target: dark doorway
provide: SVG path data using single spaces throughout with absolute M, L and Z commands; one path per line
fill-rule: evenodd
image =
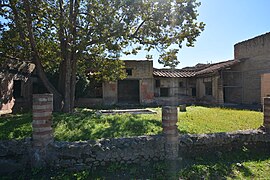
M 118 103 L 136 104 L 139 104 L 140 100 L 139 91 L 139 80 L 120 80 L 122 81 L 118 81 Z
M 13 91 L 13 97 L 16 98 L 21 98 L 22 96 L 22 81 L 18 80 L 14 80 Z
M 196 88 L 193 87 L 192 90 L 192 96 L 194 96 L 195 98 L 196 94 Z
M 242 90 L 241 88 L 231 87 L 224 87 L 223 90 L 224 99 L 224 103 L 228 103 L 241 104 L 242 102 Z

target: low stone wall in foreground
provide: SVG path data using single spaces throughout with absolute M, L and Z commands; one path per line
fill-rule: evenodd
M 54 142 L 49 145 L 43 158 L 47 166 L 53 168 L 65 168 L 73 170 L 77 169 L 77 170 L 96 167 L 97 166 L 104 166 L 114 162 L 126 164 L 139 163 L 150 161 L 157 161 L 167 159 L 165 149 L 166 143 L 163 135 L 156 135 L 154 136 L 144 136 L 129 138 L 105 139 L 94 141 L 68 142 Z M 190 134 L 180 135 L 179 140 L 179 157 L 184 158 L 187 156 L 210 152 L 220 151 L 230 151 L 234 149 L 240 148 L 244 145 L 246 146 L 251 145 L 255 148 L 257 144 L 264 144 L 269 146 L 270 142 L 270 134 L 260 130 L 249 130 L 247 131 L 240 131 L 228 133 L 198 134 Z M 36 157 L 32 148 L 33 145 L 30 139 L 25 140 L 0 141 L 0 173 L 3 172 L 13 171 L 31 167 L 31 160 Z

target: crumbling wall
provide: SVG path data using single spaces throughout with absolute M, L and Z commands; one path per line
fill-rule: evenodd
M 7 73 L 2 73 L 4 74 L 0 74 L 0 115 L 3 114 L 11 113 L 14 105 L 13 90 L 13 76 Z
M 234 45 L 234 58 L 237 59 L 248 58 L 256 56 L 270 53 L 270 33 L 266 33 L 266 34 L 261 35 L 251 39 L 245 40 L 247 41 L 240 42 Z
M 237 70 L 241 70 L 243 74 L 243 104 L 261 104 L 261 75 L 266 73 L 270 73 L 270 32 L 262 35 L 242 42 L 235 44 L 234 49 L 234 53 L 235 59 L 240 59 L 241 63 Z
M 153 136 L 142 136 L 129 138 L 103 139 L 95 141 L 91 140 L 87 141 L 73 142 L 55 142 L 49 145 L 46 154 L 46 161 L 51 168 L 64 168 L 72 170 L 79 169 L 77 170 L 100 166 L 104 166 L 113 163 L 139 163 L 147 161 L 157 161 L 166 159 L 165 144 L 166 142 L 164 136 L 160 135 Z M 249 130 L 247 131 L 240 131 L 228 133 L 198 134 L 181 134 L 178 140 L 179 148 L 179 156 L 183 157 L 199 153 L 203 153 L 219 151 L 228 151 L 250 145 L 254 147 L 258 144 L 270 144 L 270 134 L 260 130 Z M 25 139 L 27 140 L 0 141 L 0 170 L 7 172 L 8 171 L 18 170 L 30 167 L 31 153 L 32 145 L 30 139 Z
M 270 73 L 265 73 L 267 74 L 262 74 L 261 77 L 261 104 L 263 104 L 263 98 L 266 97 L 270 97 Z
M 197 90 L 197 95 L 196 95 L 198 103 L 209 104 L 222 104 L 224 103 L 223 90 L 220 74 L 216 74 L 215 75 L 204 77 L 198 77 L 197 80 L 196 88 Z M 211 83 L 212 85 L 212 95 L 207 95 L 206 92 L 205 83 Z

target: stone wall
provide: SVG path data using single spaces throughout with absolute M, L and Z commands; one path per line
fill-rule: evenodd
M 103 104 L 106 105 L 112 105 L 116 104 L 118 100 L 117 93 L 118 91 L 117 82 L 104 82 L 103 85 Z
M 219 74 L 215 74 L 215 75 L 203 77 L 198 77 L 197 79 L 197 83 L 196 87 L 197 91 L 196 93 L 197 100 L 199 103 L 208 104 L 223 104 L 224 102 L 223 92 L 223 88 L 220 75 Z M 212 95 L 206 95 L 205 88 L 205 83 L 207 82 L 212 83 Z
M 113 163 L 141 163 L 147 161 L 153 161 L 164 160 L 166 157 L 165 147 L 166 139 L 161 135 L 154 136 L 143 136 L 130 138 L 104 139 L 95 141 L 65 142 L 55 142 L 49 145 L 46 154 L 46 161 L 51 168 L 64 168 L 72 170 L 78 170 L 95 167 L 96 166 L 104 166 Z M 178 140 L 179 150 L 179 156 L 183 158 L 187 157 L 191 155 L 195 156 L 201 153 L 224 151 L 227 152 L 236 148 L 240 148 L 251 145 L 255 148 L 257 144 L 264 144 L 269 145 L 270 141 L 270 134 L 260 130 L 250 130 L 246 131 L 240 131 L 228 133 L 200 134 L 190 134 L 180 135 Z M 29 168 L 32 156 L 32 142 L 29 138 L 25 140 L 15 141 L 0 141 L 0 172 L 4 172 Z
M 162 108 L 162 124 L 163 132 L 161 135 L 133 137 L 129 138 L 103 139 L 95 141 L 94 140 L 75 142 L 53 142 L 53 132 L 51 128 L 52 120 L 51 122 L 52 105 L 53 103 L 52 94 L 38 94 L 33 96 L 33 124 L 32 122 L 33 132 L 32 139 L 28 139 L 17 141 L 0 141 L 0 173 L 8 173 L 12 171 L 22 170 L 29 167 L 39 167 L 62 168 L 73 170 L 79 170 L 92 168 L 98 166 L 105 166 L 111 163 L 122 163 L 126 164 L 141 163 L 147 161 L 173 160 L 191 155 L 195 155 L 212 152 L 229 151 L 247 146 L 257 147 L 257 145 L 263 145 L 268 149 L 270 146 L 270 138 L 269 127 L 270 98 L 264 98 L 264 126 L 259 130 L 254 130 L 240 131 L 228 133 L 198 134 L 184 134 L 180 135 L 176 124 L 178 119 L 177 111 L 177 107 L 173 106 L 166 106 Z
M 183 135 L 179 138 L 179 142 L 180 156 L 185 155 L 193 155 L 197 153 L 203 153 L 223 151 L 227 152 L 236 149 L 240 149 L 244 146 L 251 146 L 256 149 L 256 145 L 268 145 L 269 148 L 270 142 L 270 134 L 265 132 L 266 131 L 258 130 L 244 130 L 246 131 L 227 132 L 207 134 L 187 134 Z
M 14 105 L 15 99 L 13 97 L 13 76 L 10 76 L 12 75 L 5 73 L 7 74 L 0 74 L 0 115 L 3 114 L 11 113 Z
M 77 100 L 76 98 L 75 105 L 76 107 L 89 108 L 93 107 L 102 106 L 103 104 L 103 99 L 101 98 L 78 98 Z
M 155 79 L 151 78 L 146 78 L 141 80 L 140 81 L 140 103 L 143 105 L 148 105 L 153 103 L 154 99 L 154 89 L 153 84 L 154 84 L 153 80 Z
M 176 106 L 183 104 L 192 104 L 196 102 L 196 101 L 195 97 L 182 95 L 178 97 L 155 97 L 154 100 L 155 101 L 155 105 L 161 106 L 166 105 L 178 105 Z
M 13 113 L 16 112 L 27 111 L 31 109 L 32 97 L 31 99 L 32 93 L 32 82 L 31 78 L 21 77 L 18 76 L 14 74 L 8 73 L 1 73 L 0 71 L 0 115 L 3 114 Z M 15 80 L 20 81 L 21 88 L 19 89 L 20 93 L 20 97 L 14 97 L 13 93 L 14 91 L 14 82 Z
M 23 140 L 4 140 L 0 141 L 0 174 L 10 173 L 13 172 L 29 168 L 30 166 L 30 158 L 29 151 L 31 148 L 32 143 L 28 137 L 27 139 Z
M 266 34 L 261 35 L 251 39 L 238 43 L 234 45 L 234 58 L 236 59 L 247 58 L 264 54 L 269 54 L 270 52 L 270 33 L 266 33 Z
M 270 73 L 270 53 L 268 54 L 264 54 L 248 58 L 249 59 L 242 60 L 240 64 L 235 66 L 231 68 L 231 71 L 238 71 L 242 73 L 242 78 L 241 83 L 243 88 L 241 88 L 242 98 L 242 102 L 238 102 L 240 103 L 247 104 L 253 104 L 257 105 L 261 104 L 261 78 L 262 74 L 269 73 Z
M 131 164 L 132 163 L 138 163 L 146 161 L 155 161 L 164 159 L 164 138 L 161 136 L 141 136 L 139 137 L 129 138 L 107 139 L 95 141 L 75 142 L 56 142 L 50 145 L 48 151 L 48 158 L 51 166 L 66 168 L 87 168 L 95 166 L 102 166 L 107 165 L 114 162 Z
M 151 60 L 126 60 L 124 61 L 126 69 L 132 69 L 132 74 L 131 76 L 127 76 L 127 79 L 136 78 L 134 79 L 148 78 L 152 78 L 153 76 L 153 61 Z
M 154 86 L 153 77 L 153 61 L 151 60 L 124 60 L 126 69 L 130 69 L 132 71 L 132 75 L 128 75 L 125 79 L 126 80 L 139 80 L 139 90 L 140 104 L 144 105 L 151 104 L 153 103 L 154 93 L 154 89 L 153 84 Z M 118 83 L 117 81 L 115 82 L 104 82 L 103 85 L 103 105 L 113 105 L 118 103 Z
M 236 71 L 241 71 L 243 75 L 242 82 L 243 87 L 242 94 L 243 98 L 241 103 L 246 104 L 261 104 L 261 75 L 266 73 L 270 73 L 270 32 L 265 34 L 261 35 L 251 39 L 238 43 L 234 45 L 234 55 L 235 59 L 240 59 L 242 62 L 231 70 Z
M 190 104 L 195 103 L 195 95 L 193 98 L 192 93 L 192 88 L 196 87 L 195 83 L 197 82 L 190 78 L 155 78 L 155 81 L 158 80 L 160 81 L 160 87 L 156 87 L 154 88 L 155 94 L 154 100 L 156 105 L 173 105 L 186 104 Z M 169 88 L 169 96 L 167 97 L 160 97 L 160 88 Z M 182 85 L 180 88 L 180 81 Z

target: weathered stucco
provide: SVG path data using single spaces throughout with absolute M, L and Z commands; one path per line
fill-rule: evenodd
M 198 77 L 197 79 L 196 90 L 197 88 L 197 93 L 196 95 L 198 102 L 204 103 L 219 104 L 223 104 L 224 102 L 223 93 L 222 80 L 220 76 L 220 74 L 214 74 L 216 75 L 202 77 Z M 205 83 L 212 83 L 212 95 L 207 95 L 205 91 L 206 90 L 205 85 Z
M 263 105 L 263 98 L 266 97 L 270 97 L 270 73 L 265 73 L 267 74 L 262 74 L 261 77 L 261 102 Z
M 238 43 L 234 45 L 234 58 L 237 59 L 248 58 L 260 55 L 269 54 L 270 52 L 270 33 L 266 33 L 266 34 L 261 35 L 251 39 L 241 42 Z
M 139 82 L 139 100 L 140 104 L 149 104 L 153 103 L 154 92 L 153 81 L 153 61 L 151 60 L 124 60 L 126 69 L 130 69 L 132 71 L 132 75 L 128 75 L 125 79 L 126 80 L 138 80 Z M 103 85 L 103 104 L 106 105 L 110 105 L 117 104 L 118 102 L 118 81 L 116 82 L 104 82 Z

